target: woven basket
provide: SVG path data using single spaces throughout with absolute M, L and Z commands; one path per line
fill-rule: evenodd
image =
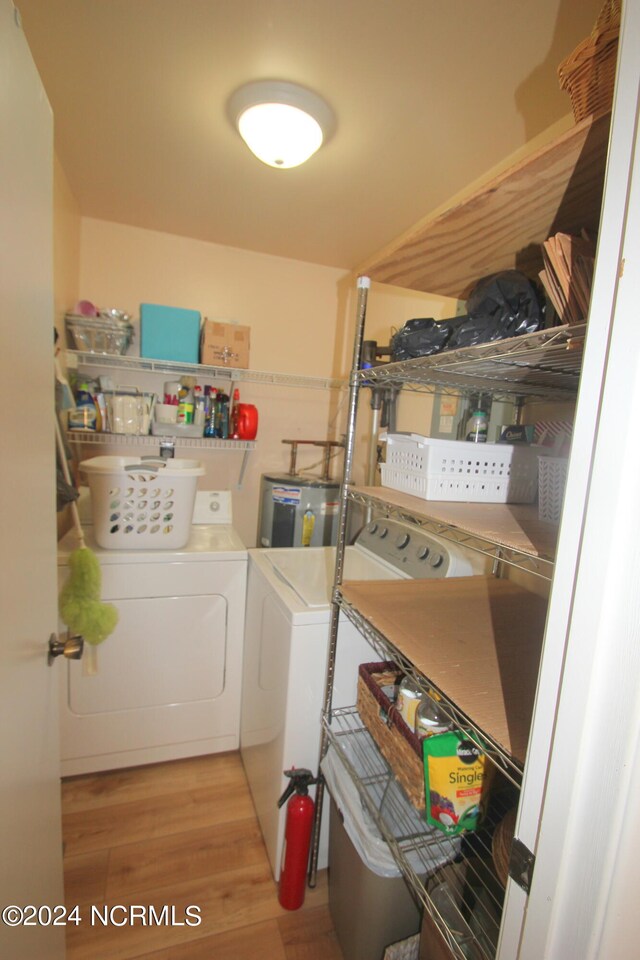
M 505 815 L 496 828 L 492 841 L 492 855 L 497 876 L 503 886 L 506 886 L 508 876 L 509 864 L 516 820 L 517 809 L 514 807 Z
M 617 52 L 621 13 L 621 0 L 606 0 L 590 36 L 581 42 L 575 49 L 558 67 L 558 75 L 561 88 L 569 93 L 575 120 L 578 122 L 591 115 L 597 115 L 611 109 L 615 79 Z
M 425 784 L 421 741 L 407 725 L 393 704 L 380 687 L 395 683 L 403 674 L 395 663 L 389 661 L 379 663 L 368 663 L 359 665 L 357 709 L 364 724 L 375 741 L 412 805 L 419 810 L 425 810 Z

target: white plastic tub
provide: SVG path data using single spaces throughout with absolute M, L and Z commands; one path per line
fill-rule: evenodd
M 408 493 L 426 500 L 504 503 L 532 503 L 536 498 L 539 449 L 535 450 L 524 445 L 517 445 L 434 439 L 415 434 L 390 434 L 387 439 L 387 460 L 381 467 L 382 485 Z
M 86 475 L 90 491 L 95 537 L 97 544 L 106 549 L 177 549 L 186 545 L 189 537 L 198 478 L 205 473 L 202 463 L 196 460 L 103 456 L 80 462 L 80 470 Z

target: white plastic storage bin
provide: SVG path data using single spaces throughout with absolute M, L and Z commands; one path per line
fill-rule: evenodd
M 538 511 L 539 519 L 547 522 L 559 524 L 563 503 L 568 467 L 568 458 L 546 457 L 539 457 L 538 499 Z
M 415 434 L 390 434 L 387 438 L 387 450 L 386 463 L 381 464 L 382 485 L 408 493 L 426 500 L 506 503 L 532 503 L 537 495 L 538 450 L 516 445 L 434 439 Z
M 189 538 L 198 477 L 204 474 L 204 467 L 200 461 L 188 459 L 163 459 L 154 457 L 130 458 L 114 456 L 103 456 L 80 462 L 80 469 L 87 477 L 90 490 L 95 540 L 104 549 L 178 549 L 186 545 Z

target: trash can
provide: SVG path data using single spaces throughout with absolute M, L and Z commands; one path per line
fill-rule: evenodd
M 361 801 L 357 789 L 334 750 L 330 748 L 322 762 L 322 770 L 331 799 L 329 833 L 329 906 L 336 934 L 344 956 L 352 960 L 381 960 L 388 945 L 416 934 L 420 929 L 421 913 L 386 843 Z M 430 856 L 434 861 L 425 866 L 424 857 L 411 863 L 413 870 L 424 875 L 427 866 L 436 869 L 454 857 L 459 847 L 459 842 L 448 841 L 441 845 L 436 843 Z M 430 830 L 415 811 L 417 832 Z M 390 788 L 401 789 L 393 781 Z

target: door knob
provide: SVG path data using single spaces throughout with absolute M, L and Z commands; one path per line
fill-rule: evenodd
M 82 636 L 77 635 L 69 636 L 64 640 L 58 639 L 55 633 L 51 633 L 48 643 L 48 664 L 51 665 L 55 659 L 61 655 L 68 659 L 80 659 L 83 654 L 84 640 Z

